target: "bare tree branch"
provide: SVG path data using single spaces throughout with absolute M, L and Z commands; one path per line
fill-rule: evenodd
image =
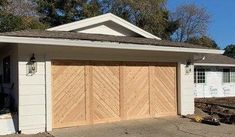
M 38 15 L 37 16 L 37 11 L 35 10 L 37 5 L 33 0 L 8 0 L 9 4 L 7 5 L 6 10 L 7 12 L 12 14 L 16 16 L 26 16 L 37 17 Z
M 172 16 L 172 20 L 177 21 L 175 20 L 179 21 L 180 26 L 173 36 L 173 39 L 176 41 L 180 41 L 180 42 L 188 40 L 190 38 L 194 37 L 198 37 L 202 36 L 206 34 L 208 29 L 208 25 L 210 21 L 210 17 L 211 18 L 207 11 L 204 7 L 198 7 L 197 5 L 193 4 L 186 4 L 178 7 L 174 13 L 172 13 L 171 18 Z

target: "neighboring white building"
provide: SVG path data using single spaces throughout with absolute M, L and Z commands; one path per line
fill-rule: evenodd
M 218 97 L 230 97 L 235 96 L 235 59 L 222 55 L 205 55 L 205 59 L 196 61 L 194 69 L 194 83 L 195 89 L 194 93 L 196 98 Z
M 0 134 L 13 133 L 17 130 L 27 134 L 48 131 L 58 128 L 109 122 L 124 120 L 143 118 L 149 118 L 174 115 L 185 115 L 194 113 L 194 106 L 193 59 L 195 55 L 202 54 L 223 54 L 224 50 L 210 49 L 197 45 L 165 41 L 147 32 L 112 14 L 103 15 L 59 26 L 43 31 L 24 31 L 12 32 L 0 34 L 0 74 L 2 78 L 2 88 L 6 93 L 11 95 L 15 100 L 15 106 L 17 109 L 17 115 L 13 117 L 8 116 L 0 118 Z

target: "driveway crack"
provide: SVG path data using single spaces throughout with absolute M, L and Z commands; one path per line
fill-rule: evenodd
M 202 137 L 208 137 L 206 136 L 202 136 L 204 135 L 197 134 L 187 131 L 181 129 L 180 126 L 181 125 L 179 122 L 177 126 L 175 123 L 174 123 L 166 119 L 163 120 L 170 122 L 168 123 L 170 123 L 175 126 L 178 131 L 188 134 Z

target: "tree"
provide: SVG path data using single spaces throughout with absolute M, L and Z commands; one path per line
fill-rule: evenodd
M 165 5 L 166 0 L 147 0 L 143 1 L 135 0 L 116 0 L 115 2 L 110 5 L 112 5 L 111 12 L 123 18 L 141 28 L 163 39 L 170 39 L 170 37 L 173 33 L 178 27 L 178 21 L 173 21 L 169 20 L 169 13 L 165 7 L 164 5 Z
M 0 0 L 0 6 L 4 6 L 8 4 L 8 1 L 6 0 Z
M 226 55 L 227 56 L 235 59 L 235 44 L 230 44 L 232 45 L 228 45 L 224 50 L 225 50 L 224 55 Z
M 101 6 L 100 3 L 96 0 L 92 0 L 88 3 L 84 3 L 82 4 L 83 10 L 81 18 L 93 17 L 98 15 L 102 14 L 101 9 L 100 10 Z
M 143 29 L 164 39 L 169 39 L 172 34 L 178 27 L 178 21 L 170 21 L 169 17 L 169 13 L 165 7 L 165 0 L 147 0 L 143 1 L 135 0 L 66 0 L 68 1 L 60 0 L 49 1 L 47 0 L 36 0 L 38 6 L 38 10 L 41 15 L 40 20 L 45 23 L 49 23 L 51 27 L 75 21 L 89 17 L 91 17 L 105 13 L 110 12 L 114 13 L 116 15 L 121 17 Z
M 6 5 L 8 5 L 9 2 L 6 0 L 0 0 L 0 12 L 4 12 Z
M 184 42 L 194 44 L 205 46 L 209 48 L 212 48 L 219 49 L 219 48 L 216 42 L 212 39 L 206 36 L 203 36 L 199 38 L 198 37 L 194 37 L 190 38 Z
M 15 28 L 20 28 L 21 21 L 19 17 L 16 17 L 11 14 L 9 14 L 1 12 L 0 15 L 0 32 L 14 31 L 18 29 Z
M 33 0 L 4 0 L 9 2 L 5 5 L 5 11 L 12 14 L 16 16 L 29 16 L 34 17 L 32 16 L 36 17 L 37 15 L 37 11 L 35 10 L 37 5 L 36 4 Z
M 32 17 L 25 17 L 15 16 L 12 14 L 4 13 L 0 13 L 0 32 L 6 32 L 15 31 L 31 29 L 43 29 L 47 28 L 47 25 L 40 23 L 39 21 Z
M 179 23 L 179 27 L 176 31 L 173 36 L 173 39 L 176 41 L 182 42 L 194 37 L 200 37 L 206 34 L 206 33 L 208 29 L 208 25 L 210 20 L 210 16 L 207 11 L 204 7 L 198 7 L 197 5 L 193 4 L 184 4 L 186 5 L 182 5 L 176 8 L 176 10 L 171 16 L 173 21 L 178 21 Z
M 0 32 L 16 31 L 20 30 L 31 29 L 43 29 L 47 28 L 47 25 L 43 24 L 37 20 L 37 18 L 29 16 L 23 16 L 15 15 L 8 10 L 7 10 L 10 4 L 13 4 L 9 1 L 5 0 L 0 0 Z
M 85 18 L 99 15 L 100 14 L 101 14 L 100 10 L 100 6 L 98 0 L 55 0 L 51 1 L 45 0 L 36 0 L 36 2 L 38 5 L 37 11 L 41 14 L 40 19 L 43 23 L 47 23 L 51 26 L 55 26 L 63 24 L 68 23 Z

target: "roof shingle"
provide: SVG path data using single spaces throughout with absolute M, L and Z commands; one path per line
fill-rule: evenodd
M 0 33 L 0 36 L 4 36 L 23 37 L 42 38 L 62 39 L 79 40 L 101 41 L 112 42 L 124 43 L 133 44 L 140 44 L 147 45 L 162 46 L 177 47 L 188 48 L 193 48 L 208 49 L 207 47 L 203 46 L 190 44 L 186 43 L 174 42 L 164 40 L 160 40 L 147 38 L 134 37 L 118 36 L 103 35 L 97 34 L 89 34 L 73 32 L 55 31 L 35 30 L 26 30 L 24 31 L 18 31 L 12 32 Z
M 201 60 L 194 62 L 196 63 L 200 63 L 200 64 L 204 63 L 211 64 L 229 64 L 233 65 L 234 64 L 235 66 L 235 59 L 222 55 L 212 54 L 208 54 L 204 56 L 206 57 L 205 60 Z

